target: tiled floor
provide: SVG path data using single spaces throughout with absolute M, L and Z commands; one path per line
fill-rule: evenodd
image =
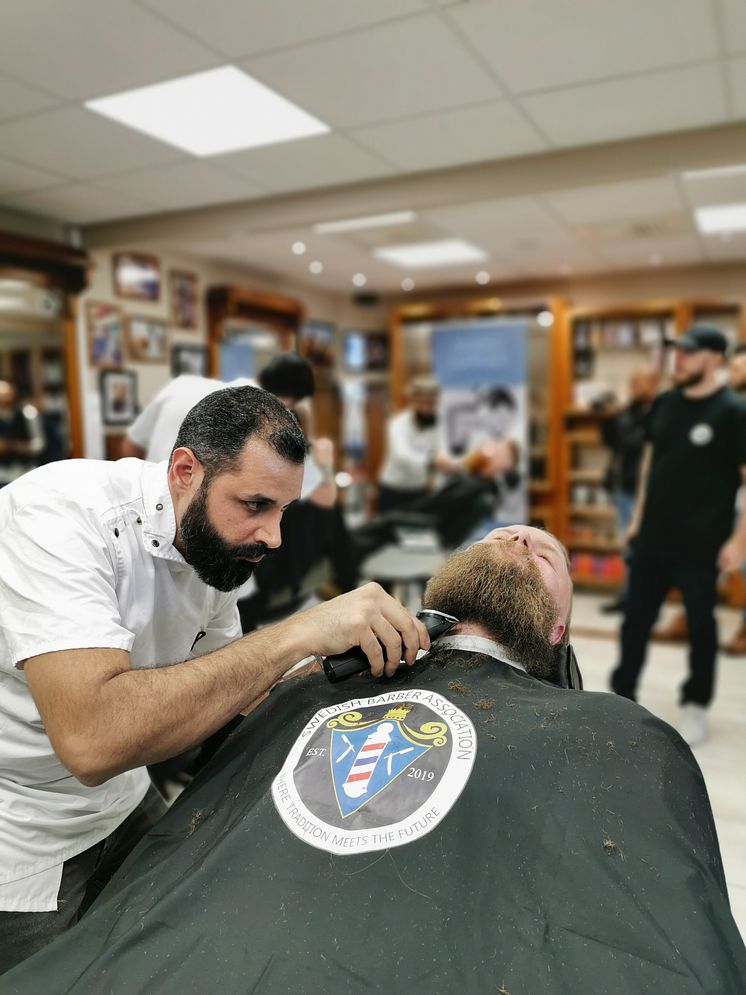
M 733 912 L 742 934 L 746 937 L 746 765 L 743 752 L 746 745 L 746 657 L 729 657 L 721 653 L 718 664 L 718 683 L 715 701 L 710 710 L 711 733 L 709 740 L 693 750 L 705 777 L 717 827 Z M 575 597 L 572 623 L 573 643 L 587 689 L 607 691 L 609 675 L 617 661 L 619 616 L 605 616 L 597 609 L 607 598 L 579 592 Z M 639 691 L 639 702 L 661 718 L 676 726 L 678 687 L 686 671 L 686 647 L 652 643 Z M 739 613 L 729 609 L 718 609 L 721 643 L 739 624 Z M 677 608 L 666 606 L 661 618 L 664 623 Z

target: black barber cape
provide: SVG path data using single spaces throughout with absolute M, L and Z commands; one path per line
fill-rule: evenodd
M 731 916 L 714 825 L 702 776 L 687 746 L 671 728 L 625 698 L 552 687 L 483 654 L 437 647 L 424 662 L 388 681 L 362 677 L 332 687 L 320 674 L 281 685 L 241 724 L 208 766 L 135 850 L 80 924 L 0 980 L 2 995 L 206 993 L 423 993 L 630 995 L 742 995 L 746 990 L 746 952 Z

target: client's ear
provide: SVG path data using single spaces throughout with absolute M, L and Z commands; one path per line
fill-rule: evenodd
M 566 630 L 566 623 L 560 620 L 557 620 L 552 628 L 549 641 L 551 645 L 555 645 L 559 644 Z

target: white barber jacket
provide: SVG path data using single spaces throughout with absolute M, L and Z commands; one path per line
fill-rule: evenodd
M 112 462 L 72 459 L 36 469 L 0 491 L 0 911 L 54 911 L 64 861 L 110 835 L 142 800 L 150 783 L 146 768 L 127 771 L 96 787 L 85 787 L 66 770 L 54 752 L 28 688 L 22 664 L 30 657 L 61 650 L 102 647 L 127 650 L 134 668 L 171 664 L 208 653 L 241 636 L 235 592 L 223 593 L 204 584 L 173 545 L 176 523 L 166 478 L 166 465 L 128 459 Z M 68 660 L 69 680 L 75 681 L 74 663 Z

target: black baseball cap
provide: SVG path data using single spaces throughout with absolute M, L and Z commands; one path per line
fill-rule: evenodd
M 701 350 L 707 350 L 725 355 L 728 348 L 728 341 L 724 333 L 715 326 L 703 324 L 693 325 L 672 342 L 674 347 L 689 352 L 693 352 Z

